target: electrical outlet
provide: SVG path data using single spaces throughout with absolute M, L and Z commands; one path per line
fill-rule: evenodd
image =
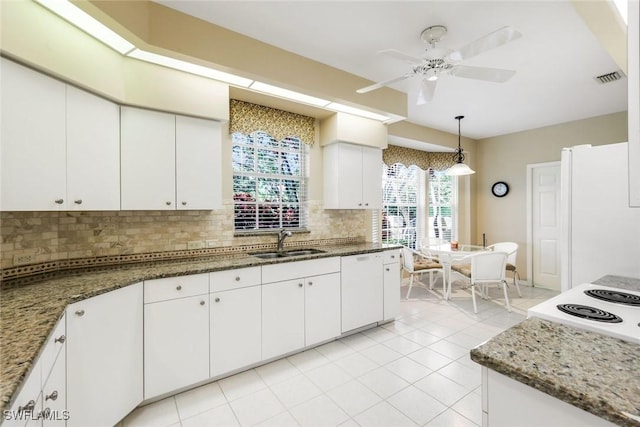
M 202 241 L 188 241 L 187 244 L 187 249 L 191 250 L 192 249 L 200 249 L 204 248 L 204 242 Z
M 32 254 L 24 254 L 22 255 L 14 255 L 13 262 L 14 265 L 18 266 L 32 263 L 34 259 L 34 255 Z
M 207 240 L 205 241 L 205 245 L 207 248 L 211 248 L 216 247 L 216 241 L 214 240 Z

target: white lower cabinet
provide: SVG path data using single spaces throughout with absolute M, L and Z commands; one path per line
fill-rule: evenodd
M 267 265 L 262 267 L 262 359 L 265 360 L 303 348 L 307 346 L 333 338 L 340 335 L 340 257 Z
M 383 320 L 384 315 L 383 308 L 383 294 L 382 255 L 378 253 L 365 254 L 342 257 L 341 279 L 342 301 L 341 309 L 342 319 L 342 333 Z
M 210 297 L 210 376 L 214 377 L 233 370 L 259 362 L 261 358 L 261 300 L 262 296 L 261 285 L 212 293 Z
M 66 311 L 67 332 L 66 336 L 67 376 L 67 408 L 69 414 L 66 427 L 113 426 L 143 400 L 143 288 L 141 282 L 69 305 Z
M 209 378 L 209 308 L 208 295 L 206 294 L 146 304 L 144 308 L 144 398 L 149 399 Z
M 55 362 L 47 379 L 42 388 L 42 423 L 43 427 L 65 427 L 69 414 L 66 410 L 66 378 L 65 349 L 63 348 Z
M 262 358 L 267 359 L 299 349 L 304 347 L 304 284 L 302 278 L 262 285 Z
M 398 250 L 392 250 L 383 252 L 383 309 L 384 311 L 383 320 L 393 320 L 400 312 L 400 296 L 401 274 L 400 258 Z

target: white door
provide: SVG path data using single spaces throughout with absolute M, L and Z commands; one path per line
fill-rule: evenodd
M 61 82 L 2 58 L 1 111 L 1 137 L 0 174 L 1 172 L 0 209 L 6 211 L 49 211 L 66 209 L 66 183 L 65 84 Z
M 67 358 L 67 409 L 71 417 L 67 421 L 67 427 L 112 426 L 119 422 L 123 415 L 128 413 L 143 400 L 143 291 L 142 282 L 69 305 L 66 312 L 67 326 L 66 354 Z
M 327 340 L 340 335 L 341 334 L 340 311 L 340 273 L 326 274 L 328 275 L 315 276 L 305 279 L 305 344 L 307 346 Z
M 212 377 L 261 361 L 261 286 L 257 285 L 239 289 L 213 293 L 210 296 L 210 376 Z
M 209 316 L 208 295 L 197 295 L 195 296 L 147 304 L 144 307 L 144 392 L 145 400 L 209 378 Z
M 362 147 L 362 190 L 363 208 L 368 209 L 380 209 L 382 205 L 382 183 L 380 175 L 382 163 L 382 150 L 378 148 L 366 147 Z
M 267 359 L 287 353 L 304 347 L 304 278 L 262 285 L 262 360 Z
M 67 194 L 69 199 L 67 205 L 70 210 L 120 210 L 120 107 L 116 104 L 68 85 L 67 90 L 67 119 L 66 123 L 67 139 Z
M 128 107 L 121 107 L 121 210 L 175 210 L 175 116 L 170 114 Z
M 532 165 L 530 178 L 531 190 L 531 257 L 532 262 L 530 280 L 533 285 L 560 291 L 560 162 L 547 163 L 549 164 Z
M 176 209 L 195 209 L 204 210 L 219 209 L 221 205 L 221 135 L 220 124 L 214 121 L 182 116 L 176 116 Z

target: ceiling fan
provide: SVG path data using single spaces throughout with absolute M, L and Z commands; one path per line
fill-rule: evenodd
M 366 93 L 405 79 L 416 77 L 422 77 L 422 82 L 417 104 L 421 105 L 432 100 L 439 78 L 444 75 L 502 83 L 507 81 L 514 75 L 516 71 L 501 69 L 460 65 L 461 61 L 468 59 L 488 50 L 495 48 L 521 37 L 522 34 L 510 26 L 506 26 L 492 32 L 478 39 L 455 51 L 436 46 L 447 34 L 447 27 L 440 25 L 429 27 L 422 31 L 420 38 L 427 44 L 426 53 L 423 58 L 418 58 L 393 49 L 383 50 L 377 53 L 407 62 L 412 66 L 411 71 L 401 76 L 365 87 L 357 90 L 357 93 Z

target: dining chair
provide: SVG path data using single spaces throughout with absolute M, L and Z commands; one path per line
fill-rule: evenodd
M 504 252 L 508 255 L 506 267 L 507 271 L 512 273 L 513 277 L 513 283 L 515 286 L 519 297 L 522 297 L 521 292 L 519 288 L 519 282 L 520 276 L 516 269 L 516 264 L 517 252 L 519 247 L 517 243 L 513 242 L 500 242 L 486 247 L 494 251 Z
M 402 247 L 403 270 L 410 274 L 409 287 L 406 295 L 406 299 L 409 299 L 410 293 L 414 283 L 415 276 L 418 276 L 418 283 L 422 283 L 419 279 L 425 274 L 429 273 L 429 289 L 433 289 L 434 279 L 434 273 L 440 272 L 443 277 L 443 295 L 446 290 L 446 286 L 444 278 L 444 274 L 442 265 L 430 257 L 421 253 L 414 251 L 406 247 Z
M 507 291 L 506 272 L 506 266 L 508 254 L 503 252 L 488 251 L 470 255 L 466 257 L 470 262 L 470 264 L 457 264 L 452 265 L 452 271 L 464 276 L 469 280 L 471 287 L 474 313 L 477 313 L 477 308 L 475 292 L 477 285 L 484 300 L 488 298 L 487 286 L 490 284 L 502 284 L 505 300 L 505 304 L 509 313 L 511 310 Z

